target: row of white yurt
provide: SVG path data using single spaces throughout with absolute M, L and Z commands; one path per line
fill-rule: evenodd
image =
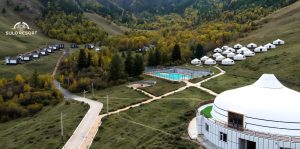
M 192 60 L 191 63 L 193 65 L 200 65 L 201 64 L 201 60 L 200 60 L 196 58 Z

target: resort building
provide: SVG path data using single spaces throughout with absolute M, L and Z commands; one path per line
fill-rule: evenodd
M 300 93 L 290 89 L 281 84 L 273 74 L 263 74 L 254 84 L 226 91 L 218 95 L 212 104 L 202 105 L 197 111 L 196 123 L 198 138 L 198 140 L 207 142 L 212 148 L 233 149 L 300 149 L 300 107 Z

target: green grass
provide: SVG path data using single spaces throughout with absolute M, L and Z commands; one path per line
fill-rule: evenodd
M 143 74 L 144 80 L 151 80 L 156 81 L 156 84 L 153 86 L 142 88 L 141 89 L 152 94 L 156 96 L 160 96 L 164 94 L 175 90 L 186 85 L 185 84 L 184 82 L 174 82 L 162 79 L 149 76 Z
M 95 95 L 94 99 L 98 100 L 99 101 L 104 105 L 102 110 L 101 113 L 106 113 L 107 109 L 107 102 L 106 97 L 108 94 L 109 100 L 109 111 L 113 111 L 117 109 L 125 107 L 137 102 L 148 99 L 149 97 L 145 95 L 144 94 L 129 88 L 125 85 L 118 85 L 120 86 L 116 86 L 108 88 L 103 90 L 97 91 L 95 91 Z M 91 99 L 93 98 L 91 92 L 88 95 L 87 93 L 87 97 Z
M 4 123 L 0 123 L 0 148 L 5 149 L 19 148 L 26 149 L 38 148 L 41 149 L 48 149 L 61 148 L 68 139 L 72 134 L 83 117 L 88 109 L 88 105 L 85 105 L 78 102 L 72 102 L 68 105 L 64 102 L 52 107 L 47 107 L 37 114 L 32 117 L 21 118 Z M 64 135 L 64 142 L 62 145 L 61 138 L 61 131 L 60 116 L 61 112 L 63 113 Z
M 214 97 L 196 88 L 192 87 L 183 91 L 157 101 L 123 112 L 118 115 L 108 116 L 103 122 L 91 147 L 96 149 L 119 148 L 127 149 L 136 148 L 198 148 L 198 145 L 191 141 L 182 138 L 188 138 L 187 131 L 188 122 L 196 115 L 195 111 L 200 103 L 213 98 Z
M 205 108 L 200 112 L 204 115 L 204 117 L 208 118 L 212 118 L 211 112 L 212 110 L 212 106 L 209 106 Z
M 263 20 L 268 20 L 268 23 L 265 24 L 260 28 L 250 33 L 245 37 L 231 43 L 230 45 L 234 45 L 236 43 L 246 44 L 252 42 L 257 43 L 258 45 L 267 43 L 279 38 L 287 42 L 286 44 L 275 49 L 270 50 L 266 53 L 261 54 L 257 54 L 255 57 L 249 58 L 246 61 L 238 62 L 234 66 L 230 67 L 222 67 L 227 73 L 227 75 L 219 77 L 208 82 L 204 83 L 204 86 L 209 88 L 217 92 L 220 92 L 225 90 L 234 88 L 245 85 L 250 84 L 259 78 L 262 74 L 267 73 L 275 74 L 275 75 L 282 83 L 291 88 L 295 90 L 300 91 L 300 59 L 298 58 L 300 54 L 300 44 L 299 40 L 300 28 L 300 2 L 296 2 L 296 3 L 288 7 L 278 11 L 274 14 L 267 17 Z
M 15 74 L 20 74 L 24 76 L 31 76 L 35 69 L 37 70 L 39 74 L 51 74 L 58 60 L 62 53 L 61 51 L 40 58 L 35 61 L 32 61 L 24 64 L 14 65 L 10 65 L 0 64 L 0 79 L 1 77 L 8 78 L 13 78 L 17 75 Z

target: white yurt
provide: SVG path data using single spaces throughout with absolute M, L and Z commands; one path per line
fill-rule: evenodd
M 246 57 L 250 57 L 255 56 L 255 52 L 248 50 L 249 51 L 245 51 L 244 54 Z
M 226 49 L 231 52 L 236 52 L 236 50 L 235 49 L 230 47 L 231 48 Z
M 233 58 L 236 54 L 232 52 L 231 52 L 227 54 L 227 58 Z
M 232 51 L 226 50 L 222 52 L 222 54 L 226 55 Z
M 218 53 L 216 52 L 221 53 L 222 51 L 222 49 L 218 48 L 216 48 L 212 51 L 215 53 Z
M 229 46 L 225 45 L 220 49 L 225 50 L 229 48 Z
M 227 57 L 222 56 L 224 55 L 219 55 L 221 56 L 216 57 L 216 61 L 218 61 L 218 62 L 223 60 Z
M 263 46 L 266 48 L 269 49 L 275 49 L 276 47 L 276 45 L 269 43 Z
M 202 56 L 200 60 L 203 61 L 205 61 L 210 58 L 207 56 L 203 56 L 203 58 Z
M 239 49 L 243 47 L 241 44 L 236 44 L 235 46 L 234 44 L 234 49 Z
M 272 44 L 277 45 L 281 45 L 285 44 L 285 41 L 281 40 L 282 39 L 278 39 L 272 42 L 274 43 Z
M 221 64 L 224 65 L 234 65 L 235 64 L 234 60 L 230 59 L 231 58 L 227 58 L 223 60 L 222 60 Z
M 238 51 L 237 49 L 237 53 L 240 53 L 238 54 L 243 53 L 247 51 L 250 51 L 248 48 L 244 47 L 240 48 Z
M 255 47 L 254 52 L 260 53 L 261 52 L 267 52 L 268 49 L 266 47 L 260 46 L 256 48 Z
M 238 54 L 234 56 L 233 59 L 236 60 L 240 60 L 238 61 L 245 60 L 246 60 L 246 56 L 245 56 L 242 54 Z
M 215 58 L 222 55 L 221 53 L 214 53 L 213 56 Z
M 251 43 L 247 45 L 247 48 L 252 48 L 252 49 L 257 47 L 257 45 L 253 43 Z
M 216 61 L 210 58 L 208 59 L 203 63 L 206 65 L 215 65 L 216 63 Z
M 191 63 L 193 65 L 200 65 L 201 64 L 201 60 L 200 60 L 196 58 L 192 60 Z

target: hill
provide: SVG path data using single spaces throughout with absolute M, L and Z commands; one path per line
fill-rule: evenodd
M 287 42 L 286 44 L 275 49 L 271 50 L 264 54 L 257 54 L 255 57 L 249 58 L 245 61 L 239 62 L 234 66 L 230 67 L 221 67 L 227 71 L 227 74 L 214 80 L 208 82 L 203 85 L 205 86 L 218 91 L 221 92 L 227 89 L 238 87 L 238 86 L 251 83 L 264 73 L 272 73 L 276 75 L 284 84 L 293 89 L 300 91 L 300 60 L 298 57 L 300 54 L 300 45 L 299 41 L 300 27 L 300 1 L 299 1 L 291 5 L 281 9 L 266 17 L 258 21 L 257 23 L 264 23 L 260 28 L 248 34 L 248 35 L 233 42 L 229 44 L 232 45 L 238 43 L 247 44 L 251 42 L 257 43 L 259 45 L 268 43 L 274 40 L 279 38 Z

